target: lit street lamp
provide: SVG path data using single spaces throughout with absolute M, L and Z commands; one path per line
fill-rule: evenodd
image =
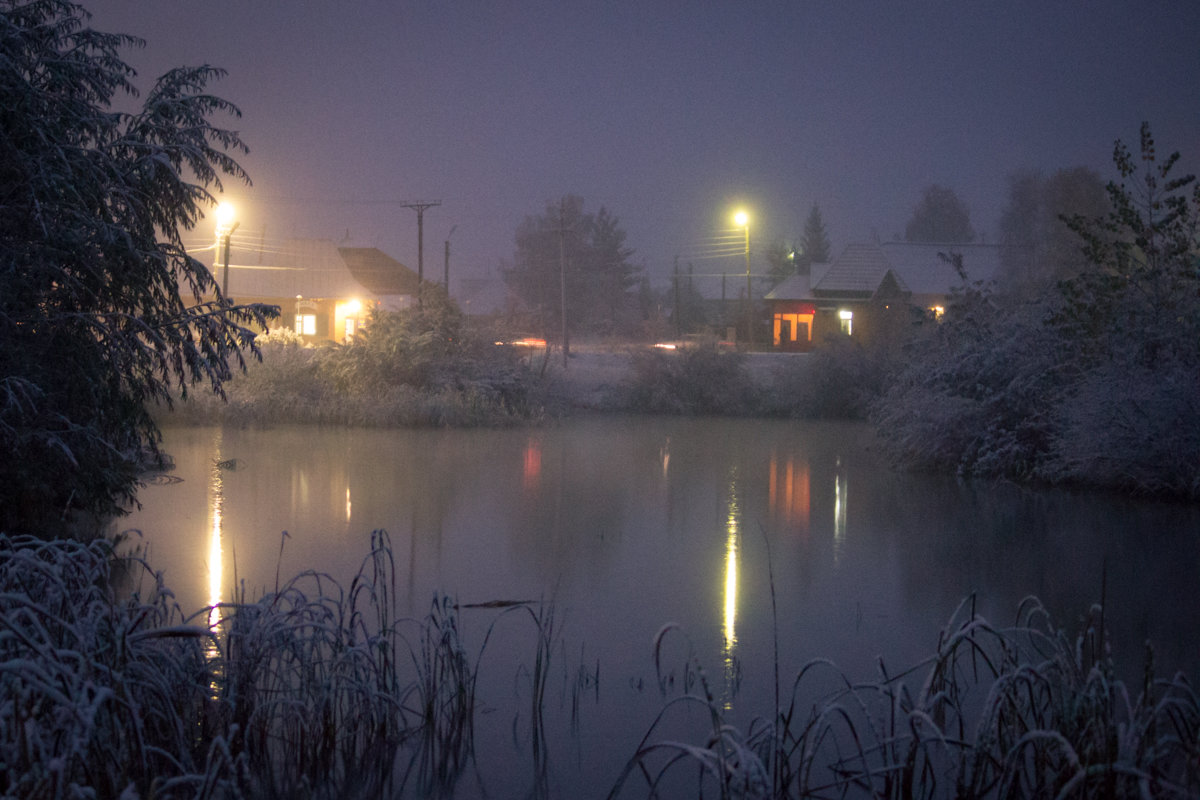
M 749 219 L 748 214 L 743 210 L 739 210 L 734 217 L 735 224 L 744 229 L 746 276 L 747 291 L 746 296 L 746 318 L 748 342 L 751 347 L 754 343 L 753 306 L 751 283 L 750 258 L 750 242 Z
M 230 248 L 230 242 L 232 235 L 241 222 L 234 219 L 235 211 L 232 205 L 226 202 L 221 202 L 216 210 L 218 244 L 223 247 L 223 264 L 224 268 L 221 293 L 223 298 L 228 297 L 228 287 Z

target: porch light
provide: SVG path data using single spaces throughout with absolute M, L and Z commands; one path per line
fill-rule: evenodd
M 846 309 L 840 309 L 838 313 L 841 331 L 848 336 L 852 336 L 852 327 L 853 311 Z
M 352 299 L 347 302 L 345 309 L 348 315 L 357 315 L 362 309 L 362 305 L 360 300 L 356 299 Z

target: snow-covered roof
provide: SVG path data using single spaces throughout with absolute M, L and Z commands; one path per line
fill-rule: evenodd
M 968 243 L 915 243 L 894 241 L 880 244 L 879 248 L 897 274 L 914 294 L 945 294 L 962 283 L 952 264 L 941 258 L 939 252 L 948 256 L 957 254 L 962 256 L 962 263 L 970 283 L 995 280 L 1000 270 L 1000 245 Z
M 298 295 L 308 298 L 341 298 L 371 296 L 414 295 L 418 277 L 411 270 L 375 248 L 339 248 L 332 241 L 323 239 L 293 239 L 285 242 L 274 252 L 232 251 L 227 293 L 237 299 L 294 297 Z M 219 281 L 223 278 L 223 265 L 219 260 L 212 270 Z
M 820 280 L 813 283 L 813 293 L 818 294 L 837 294 L 860 293 L 871 294 L 877 289 L 892 265 L 877 245 L 869 244 L 849 244 L 843 251 Z M 906 288 L 902 276 L 896 275 L 902 288 Z
M 829 265 L 814 264 L 811 276 L 794 275 L 784 280 L 764 297 L 769 300 L 795 300 L 846 297 L 869 297 L 879 289 L 890 271 L 899 290 L 916 295 L 945 295 L 963 283 L 953 265 L 938 255 L 960 255 L 970 283 L 993 280 L 998 272 L 1000 247 L 996 245 L 974 244 L 937 244 L 896 242 L 878 244 L 851 244 Z

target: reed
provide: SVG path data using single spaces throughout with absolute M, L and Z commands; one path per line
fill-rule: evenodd
M 396 615 L 396 576 L 389 537 L 378 530 L 359 571 L 345 587 L 321 572 L 306 571 L 251 600 L 243 587 L 235 601 L 185 617 L 159 575 L 139 556 L 118 557 L 113 542 L 48 541 L 0 534 L 0 796 L 31 798 L 136 796 L 206 798 L 454 797 L 483 790 L 462 782 L 474 763 L 480 665 L 499 621 L 515 614 L 534 631 L 530 661 L 516 672 L 518 695 L 524 696 L 533 766 L 533 796 L 549 796 L 549 749 L 544 711 L 559 670 L 573 727 L 584 692 L 599 692 L 600 666 L 569 668 L 560 621 L 552 604 L 520 601 L 462 605 L 437 595 L 422 618 Z M 1107 797 L 1200 795 L 1200 700 L 1184 675 L 1158 679 L 1148 646 L 1142 682 L 1132 689 L 1117 678 L 1100 603 L 1076 635 L 1054 626 L 1047 611 L 1033 598 L 1022 603 L 1011 626 L 994 626 L 966 598 L 946 623 L 929 658 L 899 672 L 879 661 L 875 678 L 856 682 L 825 660 L 807 663 L 775 688 L 773 706 L 740 729 L 729 720 L 728 704 L 678 626 L 664 626 L 654 642 L 655 677 L 664 702 L 612 786 L 609 796 L 764 798 Z M 477 647 L 464 632 L 463 614 L 485 613 Z M 725 695 L 738 690 L 727 673 Z
M 687 691 L 670 699 L 651 725 L 608 796 L 641 796 L 667 796 L 685 786 L 690 796 L 732 798 L 1132 797 L 1195 797 L 1200 790 L 1200 700 L 1182 673 L 1166 681 L 1153 677 L 1152 653 L 1148 650 L 1144 682 L 1136 698 L 1114 674 L 1113 661 L 1104 646 L 1099 605 L 1085 629 L 1074 637 L 1053 626 L 1045 609 L 1032 597 L 1022 604 L 1012 627 L 996 628 L 976 613 L 973 598 L 966 598 L 941 632 L 934 655 L 907 670 L 891 674 L 881 659 L 876 680 L 856 683 L 826 660 L 803 665 L 793 682 L 788 702 L 766 717 L 753 719 L 745 735 L 729 723 L 703 680 L 700 693 Z M 699 744 L 655 737 L 673 709 L 684 705 L 701 706 L 710 717 L 706 735 Z
M 472 654 L 461 631 L 458 606 L 447 597 L 435 596 L 429 613 L 421 618 L 397 617 L 392 547 L 386 532 L 376 531 L 364 564 L 345 589 L 329 575 L 307 570 L 251 601 L 242 587 L 236 600 L 184 616 L 160 577 L 140 557 L 117 558 L 112 542 L 49 541 L 0 535 L 0 783 L 0 796 L 29 798 L 79 796 L 314 798 L 394 796 L 453 796 L 456 782 L 472 760 L 478 667 L 495 621 L 485 628 L 482 645 Z M 538 634 L 536 704 L 543 701 L 549 659 L 547 634 Z M 535 625 L 553 615 L 530 609 Z

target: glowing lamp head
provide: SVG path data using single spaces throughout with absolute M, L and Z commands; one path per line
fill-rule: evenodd
M 357 315 L 362 309 L 362 304 L 360 300 L 356 299 L 350 299 L 346 305 L 346 313 L 349 315 Z
M 734 218 L 735 224 L 739 227 L 747 227 L 749 220 L 748 214 L 744 211 L 739 211 L 735 213 Z
M 215 214 L 217 223 L 219 229 L 226 229 L 233 223 L 235 216 L 235 210 L 232 204 L 225 202 L 221 202 L 217 207 Z

